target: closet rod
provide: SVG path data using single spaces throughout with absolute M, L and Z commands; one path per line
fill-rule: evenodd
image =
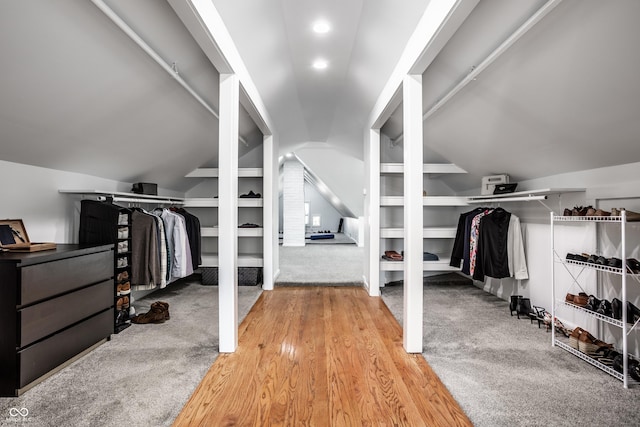
M 531 201 L 539 201 L 548 199 L 546 195 L 538 195 L 536 196 L 520 196 L 510 197 L 492 198 L 473 200 L 467 200 L 467 203 L 472 204 L 477 204 L 501 202 L 508 202 Z
M 219 120 L 219 113 L 205 101 L 185 80 L 181 78 L 177 71 L 164 61 L 160 55 L 154 50 L 115 12 L 102 0 L 91 0 L 96 7 L 97 7 L 133 41 L 157 63 L 189 93 L 211 113 L 215 118 Z M 239 139 L 245 146 L 250 147 L 245 139 L 239 135 Z
M 135 203 L 158 204 L 166 204 L 181 205 L 185 202 L 176 200 L 166 199 L 146 199 L 140 198 L 118 197 L 114 197 L 110 199 L 114 202 L 126 202 Z
M 428 110 L 423 116 L 423 122 L 439 109 L 468 84 L 472 81 L 485 69 L 497 59 L 513 45 L 517 41 L 532 28 L 559 4 L 563 0 L 549 0 L 535 12 L 517 29 L 502 43 L 483 60 L 477 66 L 473 67 L 469 73 L 455 86 Z

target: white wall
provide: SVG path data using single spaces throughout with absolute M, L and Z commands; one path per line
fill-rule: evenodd
M 348 218 L 344 218 L 344 222 L 343 231 L 345 235 L 349 237 L 355 241 L 358 247 L 364 247 L 364 233 L 365 221 L 364 217 L 352 218 L 346 217 Z
M 309 223 L 306 227 L 306 232 L 320 232 L 326 230 L 333 232 L 337 231 L 341 217 L 341 214 L 327 201 L 323 195 L 319 193 L 315 187 L 306 182 L 305 181 L 304 189 L 305 203 L 309 202 Z M 313 226 L 312 223 L 313 216 L 315 216 L 319 214 L 321 222 L 319 226 Z
M 127 192 L 131 191 L 131 183 L 123 183 L 92 176 L 9 162 L 0 160 L 0 178 L 3 182 L 0 186 L 0 218 L 22 219 L 32 242 L 44 241 L 60 243 L 74 243 L 78 242 L 79 198 L 74 196 L 61 194 L 57 190 L 64 189 L 77 189 L 86 190 L 90 189 Z
M 563 174 L 519 183 L 517 190 L 549 188 L 585 188 L 586 192 L 574 193 L 566 193 L 560 197 L 552 196 L 544 202 L 560 216 L 564 209 L 580 205 L 597 205 L 607 209 L 614 207 L 625 207 L 636 212 L 640 212 L 640 177 L 637 173 L 640 167 L 640 163 L 631 164 Z M 523 234 L 529 274 L 529 279 L 518 283 L 512 279 L 487 279 L 484 284 L 478 283 L 480 287 L 504 299 L 508 299 L 511 294 L 523 295 L 531 298 L 532 303 L 550 309 L 551 305 L 551 255 L 549 210 L 537 202 L 502 203 L 504 208 L 520 217 L 523 227 Z M 597 251 L 607 257 L 615 256 L 619 251 L 618 228 L 612 228 L 613 224 L 608 226 L 599 248 L 594 224 L 556 227 L 555 245 L 558 256 L 565 257 L 567 252 L 583 252 L 592 253 Z M 629 256 L 638 258 L 640 251 L 640 222 L 630 225 L 630 239 L 627 243 Z M 635 286 L 628 286 L 633 302 L 640 293 L 640 286 L 635 282 Z M 607 300 L 615 297 L 614 289 L 602 290 L 609 293 Z M 587 287 L 586 292 L 596 293 L 595 287 Z M 573 286 L 570 293 L 576 293 L 580 290 Z M 563 267 L 557 266 L 558 271 Z M 562 281 L 567 282 L 565 276 Z
M 0 178 L 3 182 L 0 186 L 0 218 L 15 219 L 22 219 L 32 242 L 77 243 L 81 197 L 59 193 L 60 189 L 130 192 L 132 183 L 120 182 L 83 174 L 62 171 L 0 160 Z M 164 189 L 159 189 L 159 194 L 180 197 L 181 194 Z
M 305 246 L 304 199 L 304 166 L 297 161 L 286 161 L 283 166 L 283 187 L 282 191 L 283 197 L 283 206 L 281 211 L 283 212 L 283 246 Z
M 354 157 L 332 148 L 303 147 L 296 149 L 295 154 L 307 165 L 356 216 L 362 216 L 364 211 L 364 205 L 363 188 L 365 187 L 364 172 L 364 162 L 360 159 Z

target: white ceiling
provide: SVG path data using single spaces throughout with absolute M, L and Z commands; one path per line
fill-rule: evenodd
M 478 188 L 482 176 L 507 172 L 514 182 L 573 171 L 640 162 L 640 84 L 637 79 L 640 72 L 640 50 L 636 47 L 640 34 L 637 18 L 640 14 L 640 2 L 633 0 L 606 2 L 595 0 L 564 0 L 473 81 L 424 122 L 425 162 L 432 159 L 452 161 L 468 171 L 471 175 L 446 177 L 445 181 L 457 191 Z M 482 0 L 423 75 L 423 108 L 427 111 L 547 1 Z M 401 108 L 382 129 L 393 138 L 402 133 Z
M 217 120 L 89 1 L 65 0 L 0 1 L 0 51 L 3 61 L 0 83 L 0 159 L 89 174 L 127 182 L 150 181 L 170 189 L 185 190 L 194 184 L 182 177 L 196 167 L 217 164 Z M 424 123 L 426 158 L 455 162 L 472 173 L 470 177 L 449 179 L 449 184 L 458 191 L 479 185 L 479 176 L 507 172 L 517 181 L 564 172 L 640 161 L 640 83 L 640 51 L 636 45 L 640 37 L 640 0 L 565 0 L 471 83 Z M 365 121 L 429 1 L 337 0 L 214 0 L 268 110 L 283 152 L 311 143 L 330 147 L 361 159 Z M 424 74 L 424 109 L 438 100 L 542 4 L 545 0 L 482 0 Z M 176 62 L 179 75 L 216 111 L 218 103 L 218 73 L 165 0 L 104 0 L 169 64 Z M 241 111 L 242 154 L 259 146 L 261 137 L 246 112 Z M 310 31 L 312 21 L 320 16 L 330 21 L 334 31 L 320 38 Z M 393 138 L 403 131 L 397 115 L 382 130 Z M 322 73 L 309 66 L 318 55 L 326 58 L 331 66 Z
M 235 0 L 213 0 L 227 27 L 269 111 L 278 132 L 281 151 L 295 150 L 296 146 L 309 142 L 326 143 L 362 159 L 364 129 L 368 115 L 397 62 L 412 32 L 428 4 L 429 0 L 405 0 L 398 2 L 371 0 L 264 0 L 257 2 L 239 2 Z M 321 18 L 330 22 L 332 31 L 324 35 L 316 35 L 312 30 L 313 21 Z M 322 71 L 315 71 L 310 65 L 319 56 L 329 61 L 329 68 Z

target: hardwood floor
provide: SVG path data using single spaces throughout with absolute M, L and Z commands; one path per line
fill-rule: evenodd
M 421 355 L 406 354 L 403 349 L 401 328 L 380 298 L 372 298 L 360 287 L 286 287 L 263 293 L 240 326 L 239 347 L 235 353 L 220 355 L 174 422 L 174 426 L 353 426 L 390 425 L 413 426 L 468 426 L 472 424 Z

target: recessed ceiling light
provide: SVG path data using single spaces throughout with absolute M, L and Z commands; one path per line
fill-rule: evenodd
M 317 59 L 313 62 L 312 67 L 318 70 L 323 70 L 327 68 L 328 67 L 328 63 L 326 60 L 322 59 Z
M 327 21 L 323 20 L 318 20 L 314 22 L 313 27 L 313 31 L 318 34 L 323 34 L 327 33 L 331 30 L 331 26 L 330 25 Z

